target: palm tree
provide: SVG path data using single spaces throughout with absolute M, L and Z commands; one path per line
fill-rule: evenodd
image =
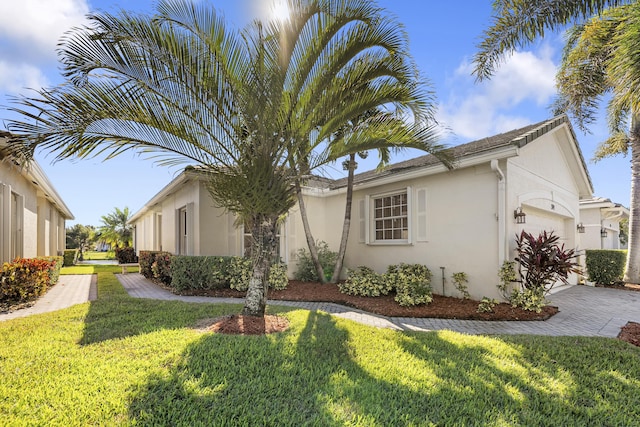
M 101 217 L 102 225 L 98 229 L 101 239 L 117 247 L 121 245 L 124 247 L 128 247 L 132 244 L 133 228 L 128 222 L 131 216 L 128 207 L 126 207 L 122 210 L 116 207 L 115 207 L 113 212 L 110 213 Z
M 392 104 L 397 97 L 422 92 L 418 82 L 409 79 L 398 86 L 396 76 L 408 75 L 401 27 L 370 0 L 288 0 L 290 18 L 284 21 L 254 22 L 240 32 L 227 28 L 223 19 L 211 7 L 186 0 L 159 0 L 156 16 L 98 13 L 89 15 L 90 26 L 73 30 L 60 41 L 59 53 L 67 82 L 56 88 L 38 91 L 38 97 L 17 99 L 13 110 L 23 117 L 9 122 L 9 128 L 17 137 L 19 154 L 30 156 L 37 147 L 56 153 L 57 158 L 103 156 L 108 159 L 131 149 L 147 154 L 163 165 L 194 164 L 209 178 L 209 194 L 217 204 L 236 215 L 237 224 L 247 224 L 251 231 L 253 271 L 242 314 L 264 316 L 269 270 L 276 254 L 278 225 L 295 203 L 295 183 L 315 168 L 348 153 L 340 141 L 329 138 L 349 119 L 377 105 Z M 419 114 L 415 124 L 425 123 Z M 370 140 L 370 148 L 376 148 L 376 140 Z
M 496 16 L 492 26 L 486 31 L 475 59 L 476 67 L 473 73 L 481 80 L 489 77 L 505 53 L 524 45 L 543 35 L 545 30 L 561 28 L 568 24 L 578 24 L 569 31 L 562 64 L 557 77 L 559 96 L 555 108 L 569 112 L 583 130 L 593 121 L 598 107 L 604 95 L 611 95 L 607 108 L 609 121 L 610 137 L 601 144 L 595 155 L 596 160 L 610 155 L 631 152 L 631 185 L 629 231 L 629 246 L 624 281 L 640 284 L 640 62 L 637 52 L 640 47 L 640 5 L 634 1 L 553 1 L 501 0 L 494 4 Z

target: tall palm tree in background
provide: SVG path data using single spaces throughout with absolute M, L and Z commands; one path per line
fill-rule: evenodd
M 636 1 L 522 0 L 499 0 L 494 3 L 495 19 L 492 26 L 485 32 L 475 59 L 476 67 L 474 72 L 479 80 L 489 78 L 505 54 L 542 36 L 546 30 L 560 29 L 569 24 L 577 24 L 568 31 L 567 44 L 557 79 L 559 96 L 555 106 L 556 110 L 567 111 L 584 130 L 593 122 L 601 100 L 606 95 L 611 96 L 607 108 L 610 137 L 601 144 L 595 155 L 596 160 L 612 155 L 631 153 L 631 185 L 627 264 L 624 276 L 625 282 L 640 283 L 640 57 L 640 5 Z
M 396 133 L 399 141 L 407 140 L 407 135 L 419 136 L 432 125 L 421 111 L 427 108 L 429 96 L 409 70 L 402 28 L 370 0 L 288 0 L 290 15 L 287 20 L 256 21 L 240 32 L 228 28 L 222 18 L 209 5 L 183 0 L 159 0 L 156 15 L 94 13 L 88 16 L 91 25 L 70 31 L 60 42 L 59 55 L 67 82 L 52 89 L 39 91 L 35 98 L 18 98 L 12 110 L 23 118 L 9 121 L 17 152 L 29 158 L 37 147 L 57 154 L 57 158 L 104 156 L 107 160 L 131 149 L 149 155 L 162 165 L 193 164 L 208 178 L 210 194 L 215 203 L 236 215 L 236 225 L 247 224 L 252 236 L 253 273 L 242 314 L 264 316 L 269 270 L 276 255 L 278 225 L 295 203 L 295 183 L 311 175 L 311 171 L 351 152 L 378 148 L 380 138 L 365 138 L 346 146 L 344 139 L 332 137 L 349 120 L 374 107 L 394 104 L 396 99 L 413 98 L 414 119 L 411 123 L 385 129 L 387 139 Z
M 127 223 L 131 217 L 128 206 L 122 210 L 116 207 L 115 207 L 113 212 L 110 213 L 101 217 L 102 224 L 98 229 L 100 239 L 117 247 L 128 247 L 132 244 L 133 230 L 133 226 Z

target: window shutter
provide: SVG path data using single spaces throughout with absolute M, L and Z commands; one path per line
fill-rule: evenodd
M 416 220 L 417 242 L 424 242 L 428 241 L 427 214 L 427 188 L 420 188 L 416 190 Z
M 365 209 L 366 199 L 358 200 L 358 215 L 359 237 L 359 243 L 366 243 L 367 238 L 366 234 L 366 228 L 367 224 L 366 220 Z
M 237 238 L 237 230 L 234 225 L 235 220 L 234 216 L 231 212 L 227 212 L 227 222 L 228 248 L 227 255 L 234 256 L 238 254 L 236 246 Z
M 186 228 L 187 232 L 187 255 L 195 255 L 194 247 L 195 239 L 195 232 L 196 228 L 194 223 L 195 217 L 195 205 L 192 201 L 186 205 L 187 220 Z

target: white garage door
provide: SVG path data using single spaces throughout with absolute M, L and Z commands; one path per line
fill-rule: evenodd
M 548 232 L 553 231 L 555 235 L 560 238 L 560 243 L 564 243 L 567 241 L 567 237 L 565 227 L 565 218 L 559 215 L 555 215 L 541 210 L 530 208 L 525 208 L 523 209 L 526 214 L 526 223 L 521 225 L 522 229 L 536 236 L 544 231 Z

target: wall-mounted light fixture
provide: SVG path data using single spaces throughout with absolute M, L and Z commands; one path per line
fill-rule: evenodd
M 606 238 L 608 235 L 608 233 L 606 229 L 602 227 L 600 232 L 601 238 Z
M 583 223 L 578 223 L 577 225 L 577 229 L 578 233 L 585 233 L 585 227 Z
M 521 207 L 519 207 L 515 210 L 514 211 L 514 217 L 516 221 L 517 224 L 522 224 L 526 223 L 526 213 L 524 212 L 523 211 Z

